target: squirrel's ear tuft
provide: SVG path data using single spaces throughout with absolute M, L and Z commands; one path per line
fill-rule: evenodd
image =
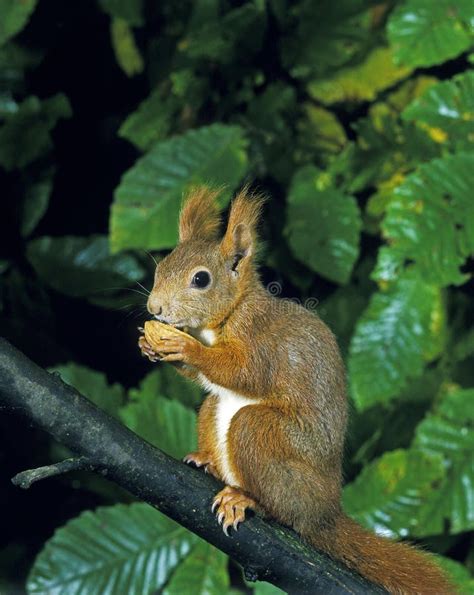
M 182 242 L 190 239 L 211 240 L 215 240 L 219 237 L 220 223 L 220 216 L 217 204 L 216 199 L 220 192 L 219 190 L 213 190 L 205 186 L 200 186 L 190 190 L 184 201 L 180 214 L 179 225 L 179 241 Z
M 228 256 L 240 260 L 246 257 L 251 256 L 255 253 L 257 241 L 257 228 L 263 206 L 266 198 L 262 195 L 249 192 L 248 187 L 244 187 L 235 198 L 232 203 L 226 232 L 221 244 L 222 251 Z

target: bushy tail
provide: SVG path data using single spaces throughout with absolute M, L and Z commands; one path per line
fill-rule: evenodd
M 367 531 L 345 515 L 340 514 L 337 518 L 335 527 L 306 536 L 307 540 L 318 549 L 325 552 L 333 558 L 341 561 L 370 581 L 383 587 L 392 594 L 402 595 L 442 595 L 456 593 L 455 589 L 443 572 L 436 564 L 430 555 L 423 552 L 412 546 L 380 537 Z

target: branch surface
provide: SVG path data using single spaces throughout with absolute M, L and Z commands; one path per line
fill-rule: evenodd
M 211 505 L 214 494 L 223 486 L 213 478 L 174 459 L 149 444 L 89 401 L 57 376 L 40 368 L 5 340 L 0 338 L 0 401 L 15 410 L 20 410 L 24 416 L 69 448 L 79 457 L 85 457 L 93 469 L 104 474 L 136 497 L 147 502 L 227 554 L 241 565 L 249 579 L 267 581 L 292 594 L 322 594 L 327 595 L 348 593 L 359 595 L 384 592 L 324 555 L 304 545 L 293 531 L 255 516 L 244 522 L 236 533 L 227 538 L 211 513 Z

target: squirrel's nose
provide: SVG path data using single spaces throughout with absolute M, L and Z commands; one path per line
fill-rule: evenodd
M 161 305 L 157 302 L 157 300 L 151 297 L 150 298 L 147 304 L 147 308 L 149 313 L 157 316 L 161 315 L 163 309 Z

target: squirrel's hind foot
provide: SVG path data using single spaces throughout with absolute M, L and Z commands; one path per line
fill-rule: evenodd
M 187 464 L 192 464 L 199 468 L 204 468 L 204 471 L 212 475 L 218 479 L 220 478 L 215 468 L 212 464 L 209 457 L 199 452 L 194 452 L 187 455 L 183 458 L 183 462 Z
M 239 489 L 229 486 L 227 486 L 215 496 L 212 507 L 212 512 L 216 513 L 218 523 L 222 525 L 224 533 L 229 537 L 229 530 L 231 526 L 237 532 L 239 524 L 245 520 L 245 511 L 248 509 L 255 509 L 256 505 L 255 501 Z

